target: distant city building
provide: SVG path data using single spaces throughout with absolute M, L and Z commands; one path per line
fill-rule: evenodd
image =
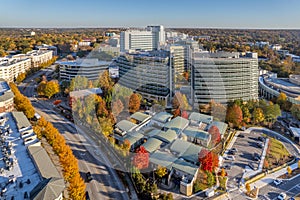
M 78 42 L 78 46 L 90 46 L 91 44 L 91 40 L 87 39 L 83 40 L 82 40 Z
M 53 56 L 57 56 L 57 47 L 48 45 L 47 44 L 43 44 L 39 46 L 35 46 L 35 50 L 36 49 L 40 51 L 44 51 L 51 50 L 53 55 Z
M 286 55 L 289 54 L 289 51 L 287 50 L 280 49 L 282 50 L 277 50 L 277 53 L 284 57 L 288 56 Z
M 66 81 L 70 81 L 77 76 L 82 76 L 87 78 L 90 80 L 96 80 L 99 78 L 99 74 L 103 72 L 107 69 L 111 62 L 101 61 L 97 59 L 92 58 L 88 58 L 86 59 L 78 59 L 74 61 L 59 62 L 59 74 L 61 79 Z
M 275 51 L 281 50 L 282 46 L 279 44 L 273 44 L 275 45 L 271 45 L 270 48 Z
M 14 107 L 14 95 L 10 88 L 8 84 L 5 80 L 1 78 L 0 81 L 0 113 L 7 112 L 9 112 L 13 111 Z
M 240 53 L 219 52 L 215 53 L 199 52 L 194 54 L 192 65 L 193 65 L 191 74 L 192 76 L 192 96 L 194 104 L 208 104 L 212 99 L 216 102 L 224 104 L 231 100 L 240 99 L 247 100 L 254 99 L 258 99 L 258 62 L 256 53 L 249 53 L 244 57 L 240 57 Z
M 160 46 L 164 45 L 166 40 L 166 34 L 163 26 L 159 25 L 161 26 L 147 26 L 147 30 L 152 32 L 153 36 L 153 42 L 155 46 L 156 49 L 160 49 Z
M 124 52 L 132 50 L 146 50 L 148 51 L 161 49 L 159 47 L 165 43 L 165 36 L 164 27 L 162 26 L 149 26 L 144 30 L 130 30 L 124 31 L 120 33 L 120 48 L 121 52 Z
M 4 79 L 5 81 L 12 82 L 17 78 L 19 74 L 24 73 L 31 68 L 31 59 L 27 57 L 21 58 L 14 58 L 2 57 L 4 58 L 0 58 L 0 78 Z

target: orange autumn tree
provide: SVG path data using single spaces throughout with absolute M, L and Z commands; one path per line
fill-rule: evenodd
M 149 163 L 149 155 L 145 148 L 142 146 L 138 148 L 135 155 L 133 160 L 133 164 L 139 169 L 143 169 L 148 167 Z
M 140 109 L 140 100 L 139 96 L 135 93 L 133 93 L 130 97 L 129 102 L 129 106 L 128 104 L 129 111 L 130 113 L 134 113 Z

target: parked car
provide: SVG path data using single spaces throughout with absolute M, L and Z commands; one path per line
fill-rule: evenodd
M 280 185 L 282 182 L 283 181 L 279 179 L 275 179 L 273 182 L 276 186 Z
M 287 195 L 283 192 L 279 194 L 277 198 L 277 199 L 282 200 L 284 200 L 285 199 Z
M 253 163 L 248 163 L 248 166 L 253 170 L 257 170 L 258 169 L 257 166 Z
M 87 190 L 86 193 L 86 200 L 90 200 L 89 194 Z
M 263 148 L 263 144 L 260 142 L 258 142 L 256 143 L 257 147 L 262 148 Z
M 242 134 L 244 133 L 240 133 L 237 137 L 244 138 L 246 137 Z
M 235 159 L 236 158 L 232 155 L 229 155 L 225 157 L 224 156 L 225 160 L 229 160 L 234 161 Z
M 253 159 L 256 161 L 260 161 L 261 160 L 261 156 L 257 153 L 254 153 L 253 155 Z
M 264 142 L 265 142 L 265 137 L 259 136 L 258 139 L 259 141 Z
M 235 148 L 231 148 L 230 151 L 238 153 L 237 152 L 239 151 Z
M 226 166 L 225 164 L 223 168 L 227 170 L 231 170 L 232 166 L 232 164 L 226 164 Z
M 90 172 L 87 172 L 86 175 L 86 181 L 89 182 L 92 180 L 93 180 L 93 178 Z

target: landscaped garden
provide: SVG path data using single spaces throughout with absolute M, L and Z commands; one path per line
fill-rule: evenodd
M 276 167 L 280 166 L 292 160 L 293 158 L 288 151 L 284 145 L 280 141 L 273 138 L 269 138 L 269 143 L 267 144 L 268 146 L 264 163 L 264 169 L 269 170 L 267 169 L 272 169 Z

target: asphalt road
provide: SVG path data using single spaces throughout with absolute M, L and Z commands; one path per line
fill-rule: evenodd
M 287 199 L 291 197 L 293 197 L 300 193 L 300 174 L 299 176 L 289 181 L 285 181 L 281 184 L 279 186 L 275 186 L 275 184 L 274 183 L 266 185 L 265 187 L 260 188 L 259 193 L 258 199 L 265 200 L 269 199 L 274 200 L 272 199 L 277 199 L 277 196 L 282 192 L 286 193 L 287 195 Z
M 67 143 L 71 148 L 74 154 L 78 160 L 79 169 L 81 174 L 84 179 L 86 178 L 86 173 L 89 172 L 92 174 L 93 180 L 86 184 L 90 199 L 100 200 L 105 199 L 129 199 L 129 197 L 124 186 L 122 182 L 117 175 L 115 170 L 111 168 L 111 164 L 107 158 L 97 148 L 97 147 L 91 138 L 88 138 L 87 133 L 86 135 L 87 130 L 83 131 L 79 134 L 75 126 L 69 121 L 62 116 L 53 111 L 53 106 L 42 101 L 32 102 L 32 103 L 36 110 L 40 115 L 45 117 L 48 121 L 52 122 L 55 127 L 62 133 L 65 138 Z M 20 90 L 22 93 L 28 97 L 34 97 L 34 88 L 35 82 L 30 80 L 40 76 L 45 73 L 47 74 L 52 72 L 54 69 L 52 66 L 52 69 L 47 69 L 38 72 L 32 76 L 21 85 Z

